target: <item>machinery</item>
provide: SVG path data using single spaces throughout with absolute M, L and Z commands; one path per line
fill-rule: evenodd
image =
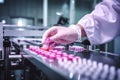
M 84 41 L 82 47 L 75 44 L 82 44 L 78 42 L 73 43 L 69 45 L 63 45 L 57 46 L 53 49 L 47 51 L 40 48 L 42 46 L 41 42 L 41 38 L 43 33 L 47 28 L 33 27 L 26 26 L 22 27 L 18 27 L 15 25 L 5 25 L 1 24 L 0 26 L 1 30 L 0 37 L 1 44 L 3 44 L 3 46 L 1 46 L 0 55 L 0 80 L 120 80 L 120 55 L 119 55 L 112 53 L 100 51 L 92 50 L 93 49 L 88 49 L 89 42 L 88 41 Z

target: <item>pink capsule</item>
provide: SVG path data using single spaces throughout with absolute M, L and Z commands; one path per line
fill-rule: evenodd
M 73 47 L 72 45 L 70 48 L 70 51 L 74 51 L 75 49 L 74 45 Z
M 55 55 L 56 55 L 56 53 L 50 52 L 48 53 Z
M 57 57 L 61 57 L 61 55 L 56 55 L 58 54 L 54 55 Z
M 65 50 L 65 47 L 63 46 L 57 46 L 53 48 L 55 49 L 53 50 L 60 50 L 58 51 Z
M 49 49 L 49 52 L 53 52 L 55 51 L 51 49 L 50 51 Z
M 56 55 L 62 56 L 62 53 L 56 53 Z
M 73 60 L 73 62 L 77 63 L 81 62 L 81 58 L 77 56 L 75 56 Z
M 46 52 L 45 55 L 45 57 L 49 58 L 50 53 L 48 52 Z
M 37 54 L 40 55 L 42 54 L 40 50 Z
M 54 60 L 55 61 L 56 60 L 56 56 L 54 54 L 50 54 L 48 58 Z
M 47 55 L 46 54 L 46 53 L 42 51 L 41 54 L 43 56 Z
M 68 55 L 74 57 L 74 54 L 70 54 Z
M 49 46 L 47 45 L 42 45 L 44 46 L 40 48 L 43 50 L 48 51 L 49 50 Z
M 30 47 L 27 49 L 31 50 L 33 48 Z
M 58 55 L 54 56 L 56 57 L 56 61 L 60 61 L 58 60 L 63 59 L 63 56 Z
M 40 52 L 39 49 L 36 49 L 35 52 L 38 53 Z
M 35 48 L 31 47 L 30 46 L 29 50 L 34 51 L 35 51 Z
M 68 54 L 64 52 L 63 54 L 62 52 L 62 56 L 67 57 L 68 55 Z
M 68 58 L 68 60 L 73 61 L 74 56 L 72 55 L 70 55 L 66 58 Z
M 58 62 L 61 61 L 62 62 L 66 62 L 68 59 L 65 57 L 61 57 L 57 58 Z
M 56 52 L 60 52 L 57 50 L 53 50 L 53 52 L 58 53 Z
M 79 46 L 72 46 L 71 45 L 70 50 L 78 52 L 81 52 L 85 50 L 83 47 Z

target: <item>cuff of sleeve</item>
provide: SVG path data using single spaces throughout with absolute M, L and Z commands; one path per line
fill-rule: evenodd
M 78 35 L 78 37 L 77 41 L 81 42 L 82 41 L 81 38 L 81 28 L 80 30 L 79 26 L 75 25 L 70 25 L 69 27 L 76 31 Z

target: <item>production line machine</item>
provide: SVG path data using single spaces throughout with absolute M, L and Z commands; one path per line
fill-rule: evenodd
M 23 53 L 26 55 L 23 55 L 24 60 L 25 58 L 25 64 L 23 65 L 27 67 L 29 72 L 28 73 L 29 75 L 28 79 L 33 79 L 31 80 L 35 79 L 29 76 L 34 76 L 33 75 L 34 73 L 32 72 L 36 71 L 35 73 L 39 72 L 40 69 L 42 76 L 39 76 L 39 78 L 46 80 L 119 80 L 120 71 L 119 67 L 120 67 L 119 61 L 120 63 L 120 57 L 117 55 L 112 54 L 107 52 L 108 53 L 103 52 L 89 51 L 83 48 L 84 47 L 76 46 L 69 46 L 69 50 L 66 50 L 66 48 L 61 46 L 55 48 L 55 49 L 47 51 L 40 49 L 40 47 L 39 46 L 31 45 L 31 46 L 24 48 Z M 37 75 L 38 74 L 34 75 L 37 76 Z M 30 66 L 31 64 L 31 68 Z
M 3 48 L 1 48 L 2 57 L 0 61 L 0 80 L 120 80 L 120 56 L 116 54 L 107 52 L 100 51 L 90 50 L 87 48 L 86 47 L 89 43 L 85 41 L 82 45 L 84 45 L 82 47 L 77 45 L 75 44 L 77 43 L 73 43 L 69 45 L 64 45 L 56 46 L 54 49 L 50 50 L 45 50 L 41 49 L 42 44 L 41 43 L 41 37 L 45 29 L 47 28 L 36 28 L 32 29 L 27 27 L 28 33 L 26 31 L 22 30 L 22 32 L 19 32 L 17 33 L 18 28 L 17 27 L 15 28 L 14 26 L 16 32 L 12 34 L 10 31 L 10 30 L 14 30 L 12 28 L 8 27 L 8 24 L 7 26 L 3 26 L 3 27 L 7 27 L 3 29 L 4 34 L 3 35 L 4 39 L 3 40 Z M 29 31 L 33 31 L 31 32 L 36 34 L 30 34 Z M 9 31 L 11 34 L 8 33 L 8 29 Z M 20 37 L 15 37 L 15 36 L 19 36 Z M 40 34 L 42 34 L 41 35 L 37 35 Z M 4 55 L 4 59 L 3 57 Z
M 38 39 L 40 40 L 42 35 L 43 35 L 44 32 L 47 28 L 32 26 L 33 27 L 29 26 L 25 26 L 9 25 L 5 24 L 7 25 L 5 25 L 0 23 L 0 45 L 1 43 L 0 47 L 1 51 L 0 49 L 0 80 L 22 80 L 24 77 L 24 73 L 23 75 L 24 69 L 24 65 L 21 63 L 23 62 L 22 58 L 22 54 L 20 53 L 21 51 L 24 47 L 25 46 L 20 44 L 18 46 L 14 46 L 13 40 L 14 41 L 18 38 L 20 38 L 21 41 L 23 38 L 27 40 L 29 39 L 30 41 L 30 39 L 35 40 L 33 39 L 38 40 Z M 23 44 L 25 42 L 21 43 Z

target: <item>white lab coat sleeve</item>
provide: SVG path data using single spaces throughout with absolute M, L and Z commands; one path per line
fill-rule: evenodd
M 86 15 L 81 19 L 78 22 L 79 25 L 80 23 L 83 27 L 85 31 L 89 41 L 90 41 L 91 45 L 96 45 L 105 43 L 112 40 L 113 39 L 117 36 L 120 35 L 120 0 L 103 0 L 103 2 L 99 3 L 91 13 Z

